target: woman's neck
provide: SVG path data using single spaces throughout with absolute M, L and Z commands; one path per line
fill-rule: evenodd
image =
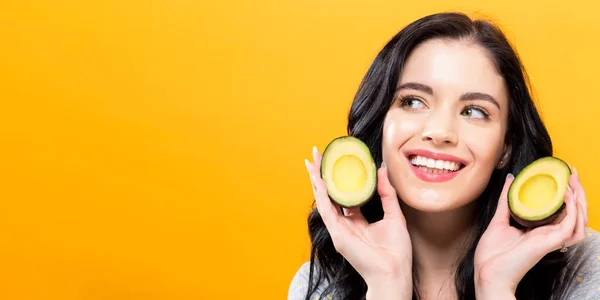
M 476 212 L 475 202 L 466 206 L 450 211 L 433 213 L 417 211 L 401 203 L 407 222 L 408 230 L 412 240 L 414 268 L 418 275 L 420 290 L 427 291 L 436 291 L 435 299 L 438 291 L 444 294 L 455 295 L 454 278 L 454 269 L 457 265 L 456 263 L 468 250 L 469 239 L 471 235 Z

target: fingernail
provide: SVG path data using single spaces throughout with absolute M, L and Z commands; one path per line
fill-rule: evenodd
M 574 174 L 578 176 L 578 173 L 575 167 L 573 167 L 574 173 Z
M 309 161 L 307 159 L 303 160 L 305 161 L 305 164 L 308 171 L 309 164 Z
M 316 146 L 313 146 L 312 151 L 313 158 L 316 160 L 316 155 L 317 157 L 318 150 Z
M 385 163 L 386 162 L 382 162 L 381 166 L 382 168 L 386 168 L 387 167 Z
M 509 179 L 513 179 L 514 177 L 515 176 L 511 173 L 508 173 L 506 178 Z

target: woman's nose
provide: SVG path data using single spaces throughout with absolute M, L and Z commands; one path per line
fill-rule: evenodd
M 453 119 L 449 116 L 445 116 L 441 114 L 432 114 L 427 121 L 423 129 L 422 136 L 423 141 L 430 141 L 436 145 L 449 144 L 457 144 L 457 135 L 455 129 L 455 124 L 453 123 Z

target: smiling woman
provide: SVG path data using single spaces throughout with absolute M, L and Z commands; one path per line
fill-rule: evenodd
M 343 208 L 330 200 L 326 183 L 321 178 L 322 155 L 314 148 L 312 164 L 307 162 L 317 206 L 308 219 L 312 245 L 311 260 L 300 268 L 290 286 L 288 299 L 403 299 L 576 299 L 599 299 L 600 261 L 594 259 L 600 251 L 600 241 L 595 237 L 584 239 L 595 232 L 587 228 L 587 205 L 585 193 L 575 169 L 568 179 L 569 188 L 563 196 L 566 206 L 560 217 L 550 224 L 527 229 L 512 221 L 506 195 L 515 175 L 537 159 L 553 155 L 552 142 L 531 98 L 525 73 L 518 56 L 500 30 L 489 22 L 470 18 L 460 13 L 442 13 L 424 17 L 407 26 L 389 41 L 378 55 L 364 78 L 352 104 L 348 122 L 348 133 L 367 145 L 377 165 L 377 192 L 373 199 L 360 208 Z M 582 274 L 587 277 L 583 285 Z

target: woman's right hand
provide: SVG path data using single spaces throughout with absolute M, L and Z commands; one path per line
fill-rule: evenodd
M 313 151 L 314 162 L 305 161 L 311 180 L 318 210 L 337 250 L 355 269 L 362 277 L 368 285 L 367 299 L 373 298 L 382 299 L 388 298 L 399 299 L 412 299 L 412 247 L 410 237 L 406 227 L 406 221 L 400 208 L 396 192 L 389 181 L 385 165 L 378 169 L 377 175 L 378 179 L 377 190 L 380 196 L 384 214 L 383 219 L 374 223 L 369 224 L 362 214 L 359 208 L 340 209 L 338 205 L 330 200 L 325 183 L 321 178 L 320 167 L 322 156 L 315 147 Z M 399 291 L 394 295 L 388 292 Z M 382 296 L 374 296 L 376 292 Z

